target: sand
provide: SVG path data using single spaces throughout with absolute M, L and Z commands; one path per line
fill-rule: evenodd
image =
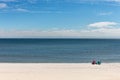
M 89 63 L 0 63 L 0 80 L 120 80 L 120 63 L 104 63 L 101 65 L 92 65 Z

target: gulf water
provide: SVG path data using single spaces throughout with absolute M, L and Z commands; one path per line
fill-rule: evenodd
M 103 62 L 108 62 L 112 63 L 116 62 L 120 62 L 120 39 L 0 39 L 0 62 L 11 63 L 88 63 L 92 61 L 93 60 L 100 60 Z

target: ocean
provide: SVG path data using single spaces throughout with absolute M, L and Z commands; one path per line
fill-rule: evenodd
M 113 63 L 120 62 L 120 39 L 0 39 L 0 63 L 89 63 L 93 60 L 99 60 L 106 63 Z

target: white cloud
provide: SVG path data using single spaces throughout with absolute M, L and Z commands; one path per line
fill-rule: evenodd
M 0 0 L 0 1 L 5 2 L 13 2 L 17 0 Z
M 85 3 L 93 5 L 94 4 L 101 4 L 115 6 L 120 6 L 120 0 L 66 0 L 67 2 L 76 3 L 84 4 Z
M 91 25 L 90 23 L 90 25 L 91 27 L 82 29 L 83 30 L 79 29 L 75 30 L 76 29 L 58 29 L 42 30 L 6 30 L 0 29 L 0 38 L 9 38 L 7 37 L 12 38 L 120 38 L 120 28 L 115 26 L 116 25 L 118 24 L 115 22 L 99 22 L 98 21 L 97 25 L 96 26 L 94 22 L 92 25 L 92 26 Z M 99 25 L 98 24 L 99 23 L 100 26 L 102 23 L 102 27 L 97 26 Z M 112 26 L 112 28 L 106 27 L 108 26 Z M 98 28 L 93 28 L 93 26 L 95 27 L 99 27 Z
M 110 28 L 117 25 L 119 23 L 113 22 L 95 22 L 97 23 L 93 23 L 88 25 L 89 27 L 98 28 Z
M 106 0 L 104 1 L 116 2 L 120 2 L 120 0 Z
M 106 2 L 104 1 L 109 2 L 120 2 L 120 0 L 66 0 L 69 1 L 83 1 L 87 2 L 85 1 L 89 2 L 87 1 L 92 2 Z
M 23 12 L 29 12 L 29 10 L 21 8 L 17 8 L 19 9 L 16 9 L 16 11 Z
M 111 15 L 113 13 L 111 12 L 102 12 L 98 14 L 101 16 Z
M 7 4 L 3 3 L 0 3 L 0 9 L 5 8 L 7 8 Z
M 64 38 L 68 38 L 66 37 L 71 38 L 120 38 L 120 28 L 106 29 L 108 28 L 100 28 L 101 29 L 86 30 L 88 29 L 78 30 L 68 30 L 70 29 L 66 30 L 68 29 L 58 30 L 8 30 L 10 31 L 6 30 L 0 30 L 0 37 L 12 37 L 17 38 L 15 37 L 20 38 L 46 38 L 44 37 L 49 38 L 47 37 L 52 38 L 57 38 L 55 37 Z
M 26 0 L 31 3 L 35 3 L 39 0 Z

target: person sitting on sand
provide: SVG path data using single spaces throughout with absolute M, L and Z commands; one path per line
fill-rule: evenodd
M 95 59 L 94 61 L 93 59 L 92 64 L 95 65 L 96 63 Z
M 101 65 L 101 61 L 97 61 L 97 64 L 100 65 Z

